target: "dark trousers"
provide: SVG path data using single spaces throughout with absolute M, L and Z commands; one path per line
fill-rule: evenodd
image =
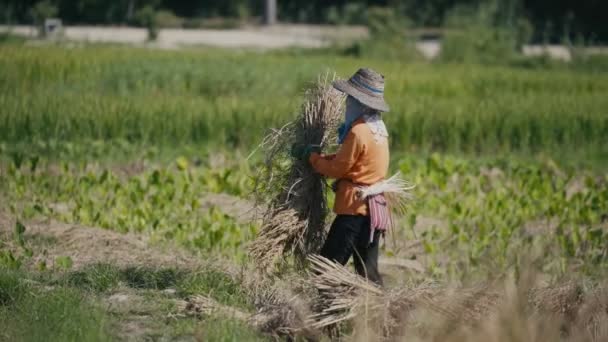
M 354 264 L 356 272 L 362 276 L 382 286 L 382 279 L 378 271 L 378 259 L 380 232 L 376 231 L 372 242 L 370 244 L 370 220 L 369 216 L 354 215 L 338 215 L 334 221 L 331 227 L 327 238 L 320 254 L 324 257 L 341 264 L 345 265 L 354 253 Z

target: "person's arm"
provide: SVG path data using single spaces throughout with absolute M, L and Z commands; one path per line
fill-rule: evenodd
M 361 145 L 356 135 L 351 131 L 347 136 L 343 144 L 333 158 L 323 158 L 319 153 L 312 153 L 309 158 L 310 163 L 315 171 L 327 177 L 338 179 L 340 178 L 350 170 L 357 160 L 361 152 Z

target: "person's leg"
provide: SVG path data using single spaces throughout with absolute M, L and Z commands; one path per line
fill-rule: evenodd
M 367 258 L 363 260 L 365 260 L 365 267 L 367 271 L 367 276 L 369 280 L 381 286 L 383 285 L 383 281 L 378 268 L 379 247 L 380 243 L 381 232 L 377 231 L 374 234 L 374 238 L 372 243 L 368 246 L 367 251 Z
M 321 250 L 320 255 L 326 258 L 344 265 L 347 263 L 352 254 L 360 234 L 360 225 L 357 219 L 359 216 L 343 215 L 338 215 L 333 222 L 326 240 Z
M 381 286 L 383 283 L 381 276 L 378 270 L 378 265 L 379 245 L 381 233 L 380 231 L 375 231 L 373 240 L 370 244 L 370 223 L 369 218 L 361 221 L 362 225 L 360 238 L 357 242 L 356 248 L 354 252 L 354 264 L 356 272 L 360 275 Z
M 353 261 L 356 272 L 363 277 L 367 277 L 367 273 L 364 262 L 367 258 L 367 244 L 368 246 L 370 232 L 369 227 L 369 217 L 362 217 L 359 223 L 362 233 L 360 237 L 356 243 L 356 247 L 353 253 Z

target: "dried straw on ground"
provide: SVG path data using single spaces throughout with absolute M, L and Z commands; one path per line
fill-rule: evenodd
M 312 255 L 309 259 L 311 266 L 310 280 L 313 286 L 317 289 L 319 293 L 317 302 L 313 306 L 314 313 L 310 318 L 310 325 L 317 328 L 329 326 L 355 317 L 360 306 L 363 304 L 370 307 L 372 312 L 377 312 L 383 305 L 383 298 L 384 294 L 381 288 L 376 285 L 357 275 L 340 265 L 320 256 Z M 365 303 L 362 302 L 361 298 L 365 298 Z
M 262 333 L 274 336 L 282 336 L 314 338 L 316 333 L 306 325 L 306 318 L 309 314 L 307 302 L 303 300 L 301 295 L 297 295 L 292 289 L 294 280 L 289 278 L 283 280 L 262 276 L 253 269 L 246 265 L 239 266 L 223 261 L 215 261 L 209 263 L 206 273 L 211 269 L 232 279 L 246 294 L 253 310 L 249 311 L 223 304 L 205 295 L 195 295 L 177 303 L 178 310 L 183 313 L 199 317 L 214 315 L 233 318 L 242 321 Z
M 603 341 L 608 335 L 608 302 L 608 291 L 602 286 L 584 292 L 578 284 L 568 283 L 542 287 L 529 287 L 524 283 L 516 282 L 512 280 L 499 284 L 452 288 L 428 284 L 403 287 L 384 291 L 340 265 L 319 257 L 311 257 L 312 273 L 309 283 L 318 290 L 318 297 L 312 307 L 314 312 L 309 318 L 309 325 L 318 328 L 331 327 L 346 321 L 354 322 L 353 340 L 374 340 L 395 339 L 467 341 L 501 340 L 508 341 L 512 331 L 526 340 L 535 336 L 557 336 L 567 332 L 567 341 Z
M 222 304 L 209 297 L 200 295 L 190 297 L 183 301 L 177 303 L 178 310 L 188 315 L 200 317 L 213 315 L 232 318 L 243 322 L 255 329 L 266 334 L 278 336 L 296 336 L 315 337 L 314 331 L 306 329 L 299 312 L 295 311 L 292 306 L 285 303 L 265 307 L 253 313 L 247 312 L 241 309 Z
M 580 285 L 570 281 L 554 287 L 544 287 L 531 289 L 529 296 L 530 303 L 537 309 L 540 311 L 562 316 L 568 319 L 573 319 L 579 306 L 580 306 L 583 300 L 583 290 Z
M 296 120 L 268 134 L 260 146 L 264 154 L 265 160 L 264 167 L 260 169 L 256 179 L 255 194 L 259 203 L 266 205 L 270 203 L 264 217 L 258 237 L 249 245 L 250 256 L 261 270 L 270 271 L 280 258 L 288 254 L 294 254 L 297 261 L 304 261 L 309 254 L 319 251 L 325 236 L 325 221 L 328 211 L 325 193 L 327 188 L 324 178 L 314 172 L 307 161 L 293 159 L 290 155 L 291 146 L 295 144 L 300 146 L 315 145 L 325 149 L 335 141 L 336 128 L 341 120 L 344 96 L 333 88 L 329 82 L 333 79 L 326 75 L 308 90 L 300 114 Z
M 362 277 L 352 272 L 345 267 L 322 257 L 313 255 L 309 257 L 311 268 L 309 281 L 311 286 L 317 289 L 317 295 L 312 305 L 313 314 L 308 317 L 308 326 L 319 329 L 324 328 L 331 328 L 343 322 L 357 318 L 363 318 L 363 326 L 368 327 L 373 327 L 374 337 L 366 333 L 371 340 L 380 340 L 392 334 L 396 327 L 402 326 L 406 314 L 415 308 L 416 304 L 422 301 L 432 306 L 432 296 L 434 288 L 430 283 L 421 284 L 415 288 L 397 289 L 386 291 Z

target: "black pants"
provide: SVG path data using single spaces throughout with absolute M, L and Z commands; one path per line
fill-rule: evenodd
M 338 215 L 331 226 L 329 233 L 321 252 L 321 256 L 339 263 L 345 265 L 354 253 L 354 264 L 356 272 L 362 276 L 382 286 L 382 279 L 378 271 L 378 259 L 380 232 L 376 231 L 372 242 L 370 244 L 370 220 L 369 216 L 353 215 Z

